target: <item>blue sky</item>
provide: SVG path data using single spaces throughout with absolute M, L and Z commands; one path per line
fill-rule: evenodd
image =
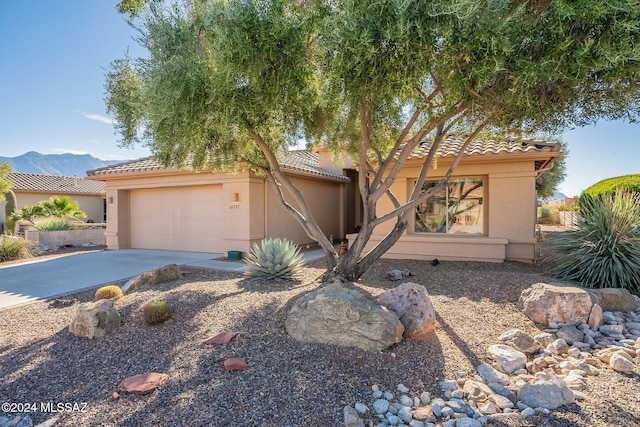
M 128 47 L 132 56 L 140 56 L 143 52 L 132 38 L 136 35 L 115 8 L 117 0 L 21 0 L 3 2 L 0 11 L 0 156 L 14 157 L 29 151 L 37 151 L 46 154 L 73 153 L 88 153 L 98 158 L 122 160 L 143 157 L 150 153 L 143 147 L 128 149 L 120 148 L 104 104 L 104 75 L 111 61 L 123 57 Z M 594 126 L 571 130 L 564 133 L 561 138 L 568 143 L 567 178 L 559 189 L 569 196 L 578 195 L 585 188 L 604 178 L 640 172 L 640 124 L 628 124 L 621 122 L 601 122 Z

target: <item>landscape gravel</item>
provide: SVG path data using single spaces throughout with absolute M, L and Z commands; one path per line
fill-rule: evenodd
M 555 280 L 544 275 L 549 263 L 531 265 L 508 262 L 501 264 L 441 261 L 436 267 L 430 261 L 380 260 L 359 280 L 358 286 L 376 296 L 399 285 L 386 275 L 391 269 L 408 270 L 414 275 L 409 280 L 424 285 L 431 296 L 438 320 L 435 334 L 425 341 L 407 340 L 381 352 L 297 342 L 288 336 L 283 325 L 292 300 L 317 288 L 322 271 L 321 261 L 308 266 L 299 282 L 265 282 L 245 279 L 240 274 L 204 269 L 184 268 L 187 273 L 183 279 L 143 288 L 115 302 L 124 322 L 119 329 L 103 338 L 91 340 L 70 335 L 67 328 L 77 306 L 43 301 L 0 311 L 0 402 L 39 404 L 29 415 L 35 424 L 59 417 L 58 426 L 343 426 L 343 407 L 361 402 L 374 412 L 381 404 L 371 394 L 393 389 L 397 399 L 407 390 L 426 399 L 444 397 L 440 382 L 476 372 L 476 366 L 492 362 L 487 349 L 506 331 L 517 328 L 533 336 L 543 332 L 515 307 L 521 291 L 535 283 Z M 501 426 L 640 426 L 640 377 L 637 371 L 625 374 L 604 368 L 598 376 L 589 377 L 584 399 L 545 414 L 500 417 L 492 424 Z M 146 372 L 168 373 L 170 377 L 149 395 L 113 395 L 122 379 Z M 152 300 L 166 300 L 172 308 L 173 319 L 159 326 L 146 326 L 142 320 L 142 306 Z M 240 332 L 228 345 L 206 345 L 202 341 L 221 331 Z M 244 358 L 249 366 L 247 370 L 226 372 L 223 360 L 236 357 Z M 66 300 L 93 301 L 95 289 L 64 296 Z M 71 403 L 71 410 L 52 413 L 50 404 Z M 10 419 L 18 413 L 0 413 Z

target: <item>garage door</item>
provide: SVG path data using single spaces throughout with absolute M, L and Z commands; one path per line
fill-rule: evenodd
M 221 252 L 224 220 L 224 211 L 222 207 L 222 185 L 213 185 L 209 186 L 178 187 L 136 190 L 130 190 L 130 236 L 131 248 L 207 252 Z

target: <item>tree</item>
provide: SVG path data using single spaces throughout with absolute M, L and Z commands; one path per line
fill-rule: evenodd
M 86 213 L 80 210 L 78 202 L 72 199 L 68 196 L 53 196 L 48 200 L 41 202 L 43 216 L 48 217 L 66 218 L 69 217 L 77 219 L 86 218 Z
M 444 187 L 468 145 L 483 132 L 557 131 L 568 125 L 584 125 L 602 117 L 635 119 L 639 116 L 640 48 L 639 4 L 635 2 L 604 3 L 597 0 L 476 1 L 470 0 L 418 1 L 353 0 L 185 1 L 168 9 L 160 0 L 143 2 L 145 11 L 134 7 L 142 45 L 148 50 L 148 58 L 115 60 L 107 76 L 107 108 L 113 114 L 124 145 L 145 143 L 163 164 L 228 170 L 243 162 L 272 182 L 283 205 L 324 251 L 328 275 L 356 280 L 405 233 L 412 209 Z M 324 144 L 336 151 L 349 150 L 360 172 L 358 185 L 364 209 L 361 229 L 347 253 L 339 259 L 301 195 L 279 166 L 279 154 L 303 138 L 311 144 Z M 439 184 L 425 192 L 421 189 L 442 140 L 452 131 L 465 136 L 465 144 Z M 391 191 L 392 183 L 414 149 L 430 147 L 408 199 L 400 201 Z M 393 220 L 393 229 L 369 252 L 364 249 L 377 226 Z M 391 212 L 377 212 L 377 203 L 388 197 L 396 208 Z
M 566 176 L 566 159 L 569 154 L 565 144 L 561 143 L 562 147 L 562 154 L 557 158 L 555 160 L 551 168 L 536 179 L 536 189 L 539 197 L 543 199 L 547 199 L 551 197 L 558 188 L 559 184 L 563 182 Z
M 12 184 L 8 177 L 8 174 L 11 173 L 11 169 L 10 165 L 6 162 L 0 162 L 0 202 L 5 201 L 5 194 L 12 189 Z

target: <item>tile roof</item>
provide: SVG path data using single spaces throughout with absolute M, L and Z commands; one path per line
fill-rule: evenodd
M 13 184 L 12 188 L 14 191 L 35 192 L 55 193 L 64 194 L 74 194 L 97 195 L 105 194 L 105 184 L 104 182 L 74 177 L 59 176 L 16 172 L 11 172 L 6 176 Z
M 296 150 L 285 152 L 280 159 L 283 169 L 300 172 L 312 175 L 347 181 L 349 178 L 323 168 L 319 167 L 319 157 L 317 153 L 313 153 L 306 150 Z M 149 157 L 113 165 L 89 171 L 87 171 L 87 176 L 100 176 L 138 172 L 160 170 L 178 170 L 176 169 L 164 167 L 161 163 Z
M 489 141 L 476 140 L 472 141 L 466 149 L 464 154 L 469 156 L 475 154 L 482 155 L 490 153 L 493 154 L 519 152 L 542 151 L 557 152 L 561 150 L 560 143 L 540 140 L 536 140 L 531 138 L 517 138 L 513 137 L 505 140 L 487 140 Z M 465 142 L 465 138 L 458 138 L 452 134 L 442 141 L 437 153 L 440 157 L 456 156 Z M 432 144 L 432 140 L 424 140 L 414 149 L 408 158 L 423 158 L 428 154 Z

